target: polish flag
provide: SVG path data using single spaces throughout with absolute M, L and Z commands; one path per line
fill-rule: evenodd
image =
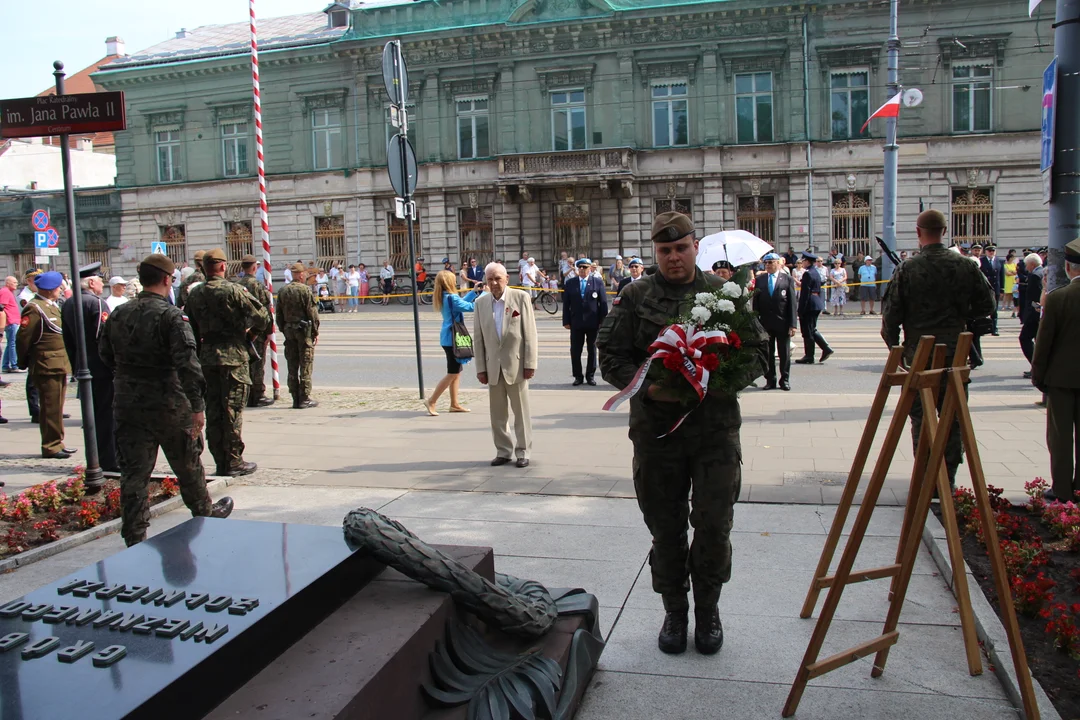
M 898 118 L 902 93 L 897 93 L 870 116 L 860 130 L 860 134 L 865 131 L 871 120 L 878 117 L 889 118 Z

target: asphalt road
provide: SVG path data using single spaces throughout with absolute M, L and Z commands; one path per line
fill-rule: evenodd
M 316 350 L 314 381 L 317 387 L 417 387 L 417 371 L 411 307 L 397 306 L 383 307 L 365 306 L 356 314 L 324 314 L 319 344 Z M 824 365 L 792 366 L 792 393 L 874 393 L 887 352 L 880 336 L 880 316 L 854 316 L 837 317 L 821 316 L 819 328 L 836 352 Z M 1024 392 L 1034 396 L 1035 390 L 1020 375 L 1029 368 L 1018 347 L 1019 321 L 1005 317 L 1000 320 L 1000 337 L 983 337 L 983 348 L 986 364 L 973 373 L 973 391 Z M 537 317 L 540 340 L 540 363 L 532 388 L 537 389 L 566 388 L 572 382 L 569 357 L 569 333 L 561 327 L 561 314 L 550 316 L 542 313 Z M 439 345 L 439 318 L 431 307 L 420 307 L 420 336 L 425 387 L 430 390 L 445 373 L 445 357 Z M 283 347 L 279 345 L 279 361 L 283 396 L 287 396 Z M 479 387 L 474 374 L 467 365 L 463 374 L 463 387 Z M 604 383 L 597 372 L 598 388 L 583 387 L 581 391 L 610 393 L 613 389 Z M 801 357 L 801 338 L 797 333 L 792 357 Z

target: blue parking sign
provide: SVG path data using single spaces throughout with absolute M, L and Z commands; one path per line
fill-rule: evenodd
M 44 231 L 36 231 L 34 234 L 35 249 L 44 249 L 48 247 L 48 234 Z
M 1041 171 L 1045 173 L 1052 167 L 1054 159 L 1054 129 L 1055 122 L 1057 59 L 1056 57 L 1044 71 L 1043 76 L 1041 157 Z
M 163 241 L 151 241 L 151 254 L 160 254 L 164 255 L 167 254 L 166 249 L 166 243 Z

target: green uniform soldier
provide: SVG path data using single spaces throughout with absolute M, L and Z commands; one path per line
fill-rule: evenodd
M 181 282 L 181 286 L 176 294 L 176 302 L 177 306 L 183 308 L 186 304 L 192 285 L 204 283 L 207 280 L 202 268 L 202 261 L 205 255 L 204 251 L 200 250 L 195 252 L 193 265 L 196 271 Z
M 137 271 L 143 289 L 134 301 L 119 306 L 108 318 L 98 347 L 102 361 L 114 370 L 114 413 L 121 470 L 122 537 L 129 547 L 145 539 L 150 520 L 147 487 L 156 463 L 159 448 L 163 451 L 179 483 L 182 498 L 193 516 L 227 517 L 233 509 L 233 501 L 227 496 L 212 504 L 207 489 L 202 463 L 205 385 L 197 355 L 195 339 L 183 312 L 167 301 L 175 265 L 166 255 L 154 254 L 144 258 Z
M 638 503 L 653 540 L 650 556 L 653 590 L 662 595 L 666 616 L 657 643 L 664 653 L 681 653 L 686 649 L 691 579 L 695 605 L 695 645 L 701 654 L 717 653 L 724 641 L 718 606 L 722 585 L 730 579 L 733 509 L 741 488 L 740 408 L 737 398 L 709 394 L 676 431 L 660 439 L 684 413 L 686 407 L 647 380 L 639 392 L 630 399 L 630 438 L 634 444 L 633 475 Z M 720 278 L 700 272 L 695 265 L 698 244 L 690 218 L 674 211 L 656 216 L 651 233 L 658 271 L 624 287 L 598 333 L 602 378 L 620 389 L 629 385 L 649 354 L 648 348 L 664 327 L 693 304 L 695 294 L 724 284 Z M 745 378 L 744 387 L 765 371 L 764 336 L 760 328 L 757 338 L 743 338 L 743 344 L 761 354 L 755 376 Z M 688 522 L 694 529 L 693 545 L 688 545 Z
M 944 214 L 937 210 L 927 210 L 917 217 L 916 228 L 920 249 L 919 254 L 905 261 L 895 270 L 883 300 L 881 336 L 889 347 L 898 346 L 902 327 L 904 338 L 904 363 L 910 365 L 920 338 L 925 335 L 935 336 L 937 343 L 946 344 L 946 365 L 951 365 L 959 335 L 975 320 L 988 317 L 996 306 L 993 291 L 977 264 L 957 253 L 949 252 L 941 241 L 948 225 Z M 954 419 L 947 442 L 945 458 L 950 483 L 955 485 L 955 477 L 963 452 L 958 419 Z M 916 396 L 910 413 L 913 447 L 917 447 L 922 428 L 923 410 L 920 398 Z M 938 402 L 939 411 L 944 400 L 946 379 L 943 375 Z
M 216 248 L 205 253 L 202 263 L 209 280 L 191 289 L 184 309 L 188 316 L 195 336 L 206 384 L 206 417 L 207 443 L 217 465 L 216 475 L 242 476 L 255 472 L 257 465 L 243 460 L 242 419 L 251 381 L 249 370 L 249 333 L 254 329 L 263 329 L 269 322 L 269 312 L 244 288 L 225 279 L 226 257 L 222 249 Z
M 72 371 L 63 341 L 61 313 L 57 302 L 63 277 L 58 271 L 41 273 L 34 278 L 36 293 L 23 308 L 16 340 L 18 367 L 29 371 L 29 380 L 38 393 L 40 409 L 38 414 L 42 457 L 66 459 L 76 451 L 64 447 L 63 409 L 67 380 Z
M 279 291 L 276 306 L 276 320 L 285 337 L 285 352 L 288 374 L 288 387 L 293 399 L 293 408 L 298 409 L 314 407 L 319 403 L 311 399 L 314 350 L 318 337 L 320 321 L 314 296 L 305 283 L 306 268 L 299 262 L 292 266 L 293 280 Z
M 251 387 L 246 407 L 255 407 L 268 406 L 274 404 L 274 398 L 265 396 L 266 389 L 265 378 L 265 362 L 266 352 L 272 330 L 272 324 L 269 320 L 269 310 L 272 304 L 271 296 L 265 285 L 255 278 L 259 261 L 251 254 L 241 257 L 241 275 L 237 281 L 243 287 L 268 311 L 268 320 L 264 327 L 252 329 L 248 348 L 249 354 L 249 372 L 251 380 Z

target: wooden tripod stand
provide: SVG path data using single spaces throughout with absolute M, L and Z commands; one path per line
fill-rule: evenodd
M 938 492 L 953 571 L 953 590 L 958 602 L 969 672 L 978 676 L 982 668 L 959 535 L 944 458 L 951 425 L 958 420 L 998 595 L 1002 600 L 1002 612 L 1027 720 L 1038 720 L 1039 714 L 1017 622 L 969 410 L 964 386 L 970 372 L 966 363 L 973 336 L 964 332 L 959 339 L 951 367 L 944 367 L 946 348 L 927 335 L 921 338 L 909 370 L 901 368 L 902 348 L 896 347 L 890 351 L 852 467 L 800 617 L 810 618 L 822 588 L 830 589 L 782 713 L 784 717 L 794 716 L 808 681 L 876 652 L 871 677 L 880 677 L 887 661 L 889 649 L 899 638 L 897 627 L 934 490 Z M 854 562 L 866 532 L 915 398 L 921 400 L 923 421 L 894 565 L 854 571 Z M 891 577 L 888 612 L 881 636 L 824 659 L 818 657 L 846 584 Z M 892 387 L 901 386 L 901 393 L 854 524 L 834 575 L 828 573 Z M 940 417 L 936 409 L 940 390 L 945 390 Z

